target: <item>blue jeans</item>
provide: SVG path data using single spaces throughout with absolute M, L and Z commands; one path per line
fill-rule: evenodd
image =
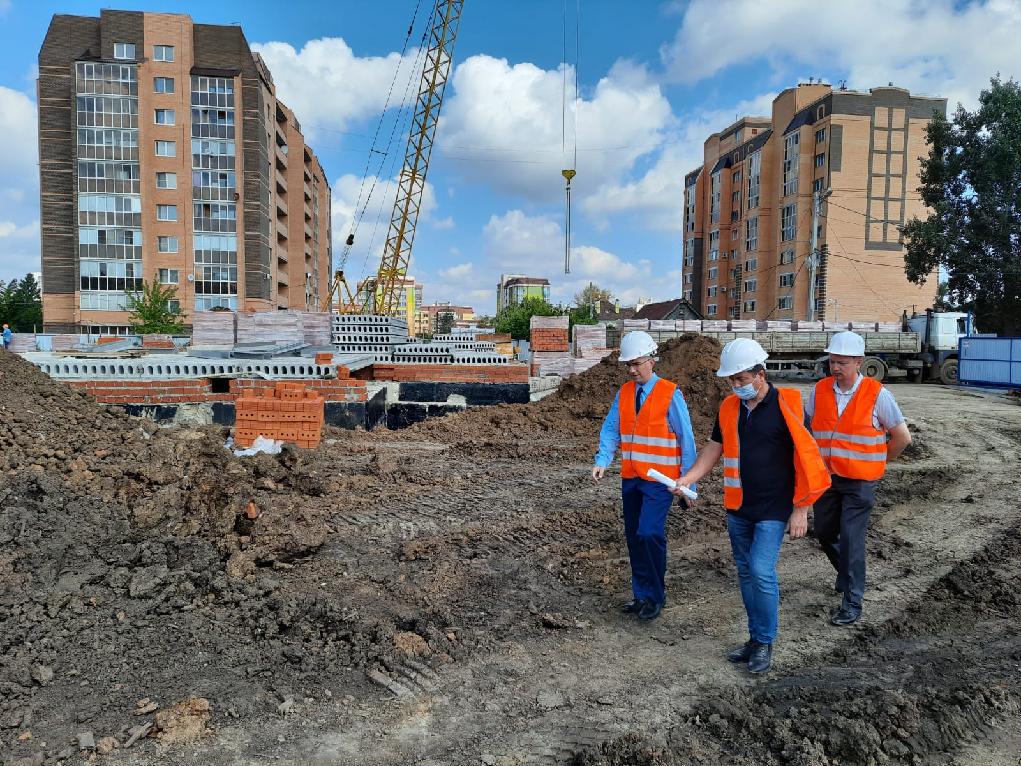
M 739 579 L 741 593 L 747 615 L 749 634 L 752 640 L 766 644 L 773 644 L 778 630 L 779 589 L 776 567 L 787 524 L 776 520 L 753 521 L 728 513 L 727 520 L 733 555 Z
M 666 521 L 674 497 L 666 487 L 660 483 L 639 478 L 622 479 L 622 500 L 624 525 L 632 572 L 632 585 L 633 595 L 636 600 L 648 599 L 658 604 L 665 604 L 665 579 L 667 552 Z

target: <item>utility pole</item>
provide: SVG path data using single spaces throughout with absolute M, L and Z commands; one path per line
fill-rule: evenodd
M 811 251 L 808 257 L 809 279 L 808 321 L 814 321 L 816 312 L 816 279 L 821 260 L 818 245 L 818 232 L 822 201 L 833 193 L 829 187 L 825 192 L 813 191 L 811 242 Z

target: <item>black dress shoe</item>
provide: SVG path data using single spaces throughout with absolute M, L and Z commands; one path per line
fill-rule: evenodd
M 621 611 L 626 614 L 635 614 L 639 613 L 643 605 L 643 600 L 638 599 L 634 599 L 621 606 Z
M 769 670 L 771 663 L 772 644 L 754 642 L 754 646 L 751 652 L 748 662 L 748 672 L 755 674 L 760 674 Z
M 861 609 L 855 609 L 844 606 L 842 606 L 831 615 L 830 624 L 837 626 L 845 626 L 850 625 L 858 621 L 861 617 Z
M 750 658 L 756 642 L 749 640 L 745 644 L 726 653 L 725 656 L 728 661 L 732 663 L 746 663 Z
M 661 613 L 663 606 L 662 604 L 654 602 L 647 598 L 638 614 L 639 619 L 646 621 L 650 621 L 656 619 Z

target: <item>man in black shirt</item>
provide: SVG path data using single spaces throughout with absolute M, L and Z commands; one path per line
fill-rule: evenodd
M 765 369 L 766 353 L 756 341 L 739 337 L 724 347 L 717 376 L 728 378 L 734 393 L 721 406 L 710 441 L 701 450 L 693 467 L 679 479 L 678 485 L 690 485 L 709 473 L 722 456 L 724 465 L 724 505 L 727 510 L 728 530 L 748 621 L 749 641 L 725 655 L 732 663 L 746 662 L 750 672 L 763 673 L 771 666 L 772 646 L 778 631 L 779 589 L 776 568 L 785 531 L 796 538 L 807 534 L 807 514 L 812 502 L 829 487 L 829 476 L 814 440 L 804 425 L 800 393 L 794 389 L 777 389 L 767 381 Z

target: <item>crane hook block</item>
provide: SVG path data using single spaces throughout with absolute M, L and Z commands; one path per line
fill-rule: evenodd
M 353 246 L 354 242 L 354 234 L 352 233 L 350 234 L 349 234 L 346 240 L 346 245 L 349 246 Z

